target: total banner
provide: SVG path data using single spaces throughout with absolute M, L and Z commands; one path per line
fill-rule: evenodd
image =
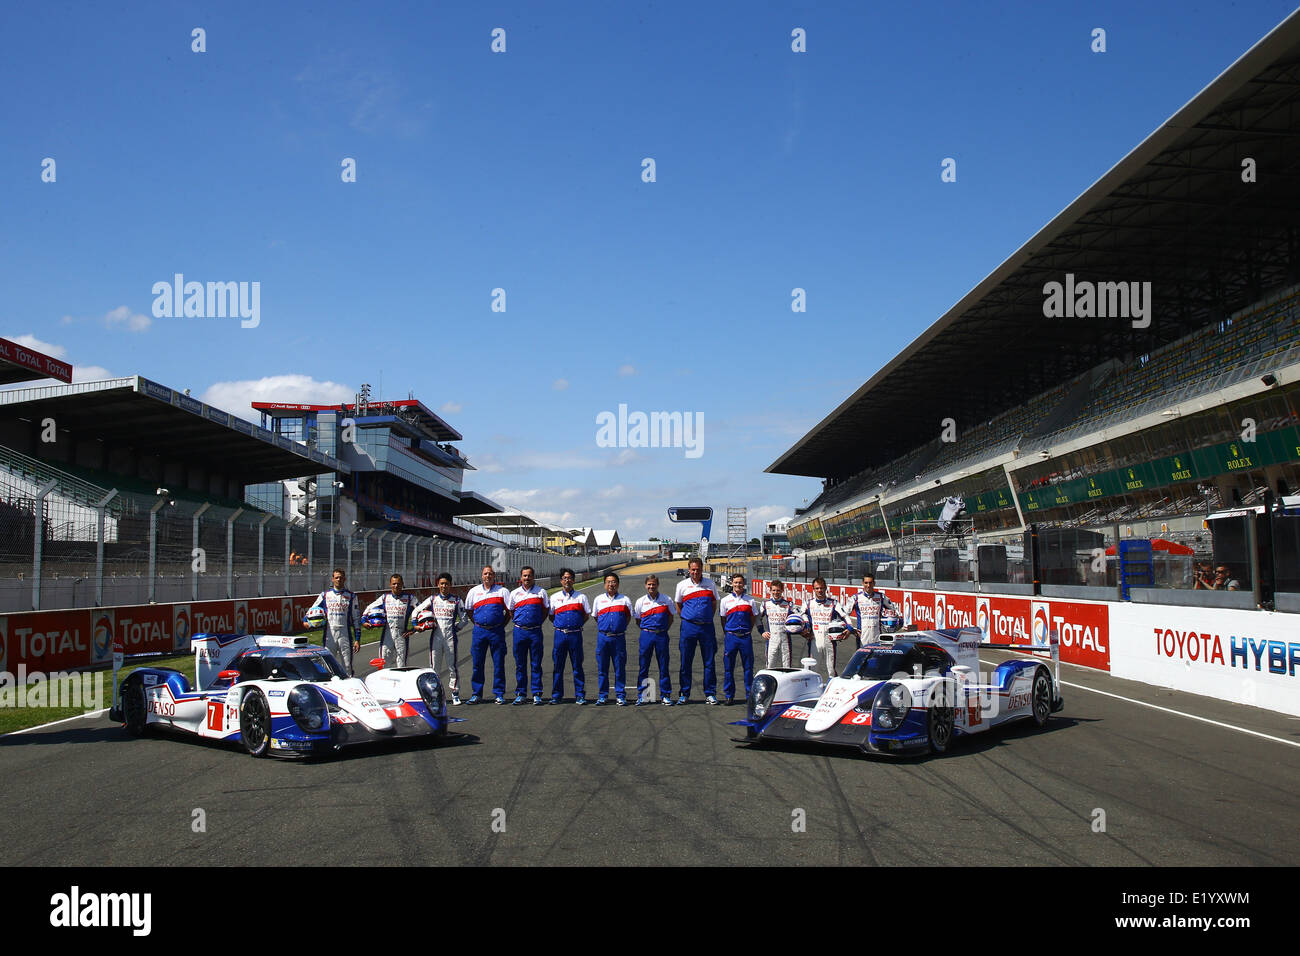
M 901 613 L 904 626 L 925 629 L 976 627 L 980 629 L 985 643 L 1013 646 L 1044 642 L 1053 629 L 1059 635 L 1061 660 L 1102 670 L 1110 670 L 1111 619 L 1112 607 L 1109 603 L 896 588 L 880 588 Z M 785 584 L 785 596 L 801 602 L 813 596 L 812 584 L 796 582 Z M 861 588 L 829 584 L 828 595 L 843 604 Z M 754 594 L 766 596 L 768 580 L 756 579 L 751 586 Z
M 1300 618 L 1293 614 L 1252 610 L 1125 604 L 1115 606 L 1111 612 L 1116 640 L 1111 655 L 1111 672 L 1116 676 L 1300 716 Z
M 201 633 L 258 634 L 290 634 L 301 630 L 303 616 L 318 594 L 87 609 L 13 613 L 0 616 L 0 670 L 14 673 L 23 664 L 29 673 L 73 670 L 111 664 L 113 643 L 119 642 L 127 656 L 149 653 L 167 655 L 189 653 L 191 636 Z M 361 608 L 378 597 L 378 591 L 357 592 Z M 468 589 L 460 587 L 453 589 L 463 596 Z

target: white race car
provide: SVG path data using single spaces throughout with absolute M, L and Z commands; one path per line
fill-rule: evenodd
M 196 654 L 196 688 L 182 672 L 169 668 L 139 668 L 117 683 L 120 658 L 115 654 L 114 680 L 115 696 L 109 718 L 122 722 L 129 735 L 140 736 L 151 727 L 162 726 L 207 738 L 241 743 L 250 755 L 306 756 L 338 749 L 347 744 L 412 736 L 447 737 L 448 717 L 444 690 L 435 670 L 424 667 L 385 668 L 380 657 L 370 663 L 378 668 L 363 679 L 347 677 L 328 650 L 301 636 L 272 636 L 199 634 L 190 642 Z
M 1036 656 L 1002 662 L 989 675 L 980 675 L 978 653 L 982 633 L 976 628 L 923 631 L 882 637 L 882 642 L 857 649 L 841 675 L 823 685 L 815 659 L 803 659 L 801 668 L 767 668 L 755 675 L 748 701 L 748 719 L 733 723 L 745 727 L 748 741 L 774 740 L 849 746 L 871 754 L 946 753 L 955 738 L 980 733 L 1007 722 L 1027 718 L 1040 727 L 1063 706 L 1059 678 L 1059 646 L 1054 633 L 1049 643 L 1023 648 L 1049 654 L 1056 672 Z

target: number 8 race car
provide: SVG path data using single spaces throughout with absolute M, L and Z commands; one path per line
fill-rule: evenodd
M 435 670 L 425 667 L 384 668 L 382 657 L 371 662 L 378 669 L 362 679 L 347 677 L 329 651 L 304 637 L 200 634 L 194 637 L 197 688 L 180 672 L 171 668 L 149 667 L 134 670 L 117 686 L 121 655 L 114 654 L 114 704 L 109 718 L 123 723 L 128 734 L 138 737 L 154 726 L 168 727 L 205 738 L 241 743 L 250 755 L 306 756 L 338 749 L 348 744 L 410 736 L 447 737 L 448 718 L 444 690 Z
M 748 741 L 774 740 L 849 746 L 870 754 L 947 753 L 954 739 L 971 735 L 1014 720 L 1030 717 L 1039 728 L 1065 705 L 1059 691 L 1059 645 L 1054 632 L 1048 644 L 1021 646 L 1037 652 L 1048 651 L 1057 671 L 1055 676 L 1043 660 L 1034 657 L 1005 661 L 982 684 L 978 656 L 981 632 L 973 627 L 882 636 L 882 642 L 857 649 L 842 674 L 823 685 L 814 659 L 801 660 L 802 668 L 766 668 L 754 677 L 748 701 L 748 719 L 732 723 L 745 727 Z

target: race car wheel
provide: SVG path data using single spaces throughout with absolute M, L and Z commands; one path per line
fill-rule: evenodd
M 270 749 L 270 713 L 266 698 L 259 689 L 253 689 L 244 695 L 240 705 L 240 726 L 242 742 L 250 755 L 256 757 L 266 756 Z
M 124 727 L 128 735 L 134 737 L 141 737 L 147 729 L 147 712 L 144 688 L 141 679 L 127 680 L 121 690 Z
M 932 754 L 943 754 L 949 751 L 951 745 L 955 718 L 953 709 L 949 707 L 930 707 L 928 711 L 929 731 L 929 746 Z
M 1035 725 L 1040 728 L 1046 725 L 1051 713 L 1052 697 L 1051 679 L 1044 668 L 1039 668 L 1036 673 L 1032 689 L 1032 714 Z

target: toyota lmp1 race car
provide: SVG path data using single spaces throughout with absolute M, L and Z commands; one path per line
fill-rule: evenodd
M 871 754 L 899 755 L 948 752 L 955 738 L 976 734 L 1008 722 L 1028 718 L 1040 727 L 1065 705 L 1059 689 L 1059 645 L 1054 633 L 1048 643 L 1017 648 L 1049 653 L 1055 672 L 1039 657 L 1003 661 L 983 684 L 977 655 L 982 633 L 975 627 L 882 635 L 881 642 L 858 648 L 841 674 L 824 685 L 812 658 L 801 660 L 802 668 L 767 668 L 755 675 L 748 700 L 748 719 L 732 723 L 746 728 L 747 741 L 785 741 L 846 746 Z
M 425 667 L 384 668 L 382 657 L 370 662 L 379 669 L 361 678 L 348 678 L 329 651 L 301 636 L 274 636 L 199 634 L 190 642 L 196 654 L 196 688 L 183 673 L 170 668 L 146 667 L 132 671 L 118 686 L 119 655 L 114 656 L 114 704 L 109 718 L 123 723 L 129 735 L 138 736 L 158 725 L 206 738 L 241 743 L 250 755 L 308 756 L 340 749 L 343 745 L 412 736 L 446 737 L 449 723 L 460 719 L 448 717 L 444 690 L 435 670 Z

